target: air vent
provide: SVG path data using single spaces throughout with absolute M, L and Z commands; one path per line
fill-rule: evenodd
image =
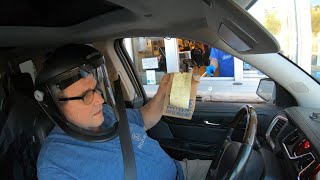
M 278 115 L 272 121 L 266 133 L 266 138 L 273 150 L 275 148 L 275 144 L 277 137 L 279 133 L 282 129 L 285 124 L 286 124 L 288 120 L 284 116 Z
M 270 133 L 270 137 L 273 138 L 271 139 L 275 141 L 277 137 L 277 136 L 281 130 L 284 125 L 285 125 L 286 121 L 282 120 L 283 119 L 278 119 L 278 120 L 272 129 Z

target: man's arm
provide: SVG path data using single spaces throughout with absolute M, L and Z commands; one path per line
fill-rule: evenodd
M 158 123 L 161 118 L 163 110 L 164 98 L 165 98 L 166 90 L 170 80 L 170 76 L 171 75 L 167 74 L 162 77 L 162 78 L 157 92 L 153 98 L 144 106 L 141 108 L 140 109 L 144 123 L 144 129 L 147 130 L 151 128 Z
M 206 73 L 212 77 L 214 76 L 214 73 L 217 69 L 219 65 L 218 64 L 218 53 L 216 49 L 212 48 L 211 47 L 209 59 L 210 63 L 209 61 L 209 66 L 206 67 Z
M 210 63 L 209 65 L 212 66 L 216 67 L 214 68 L 217 69 L 218 67 L 218 60 L 215 58 L 209 57 Z
M 210 62 L 209 64 L 210 66 L 214 66 L 215 68 L 216 69 L 217 69 L 219 65 L 218 66 L 219 51 L 217 49 L 213 48 L 210 49 L 210 54 L 209 58 Z

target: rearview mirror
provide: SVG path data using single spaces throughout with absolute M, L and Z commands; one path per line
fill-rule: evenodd
M 271 103 L 275 100 L 276 91 L 276 87 L 274 82 L 269 78 L 265 78 L 260 80 L 259 85 L 257 89 L 256 94 L 264 100 Z
M 256 2 L 258 0 L 232 0 L 241 7 L 247 10 L 251 8 Z

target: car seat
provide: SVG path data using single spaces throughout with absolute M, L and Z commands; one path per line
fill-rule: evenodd
M 0 76 L 0 134 L 6 121 L 6 108 L 5 110 L 6 104 L 7 95 L 8 93 L 6 91 L 5 87 L 6 81 L 7 80 L 6 75 L 5 73 L 1 73 Z
M 40 107 L 33 97 L 34 85 L 30 74 L 26 73 L 21 73 L 19 74 L 11 75 L 9 78 L 9 87 L 7 87 L 9 91 L 7 107 L 8 111 L 4 125 L 0 135 L 0 179 L 37 179 L 37 174 L 36 167 L 37 157 L 45 138 L 50 132 L 54 126 L 54 123 L 50 120 L 47 117 L 42 111 Z

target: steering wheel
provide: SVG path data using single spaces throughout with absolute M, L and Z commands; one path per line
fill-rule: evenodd
M 219 163 L 217 167 L 214 171 L 209 171 L 206 179 L 229 179 L 233 180 L 235 179 L 239 179 L 241 173 L 244 169 L 249 158 L 255 141 L 255 137 L 257 130 L 257 122 L 258 124 L 257 116 L 255 108 L 248 104 L 243 106 L 242 106 L 233 119 L 227 131 L 225 143 L 229 145 L 224 148 L 224 150 L 219 160 Z M 234 130 L 239 124 L 239 123 L 247 114 L 246 123 L 246 127 L 242 143 L 232 142 L 231 138 Z M 229 162 L 233 160 L 233 164 L 231 164 L 231 168 L 229 167 L 221 167 L 226 165 L 226 162 Z M 229 158 L 235 155 L 235 159 Z

